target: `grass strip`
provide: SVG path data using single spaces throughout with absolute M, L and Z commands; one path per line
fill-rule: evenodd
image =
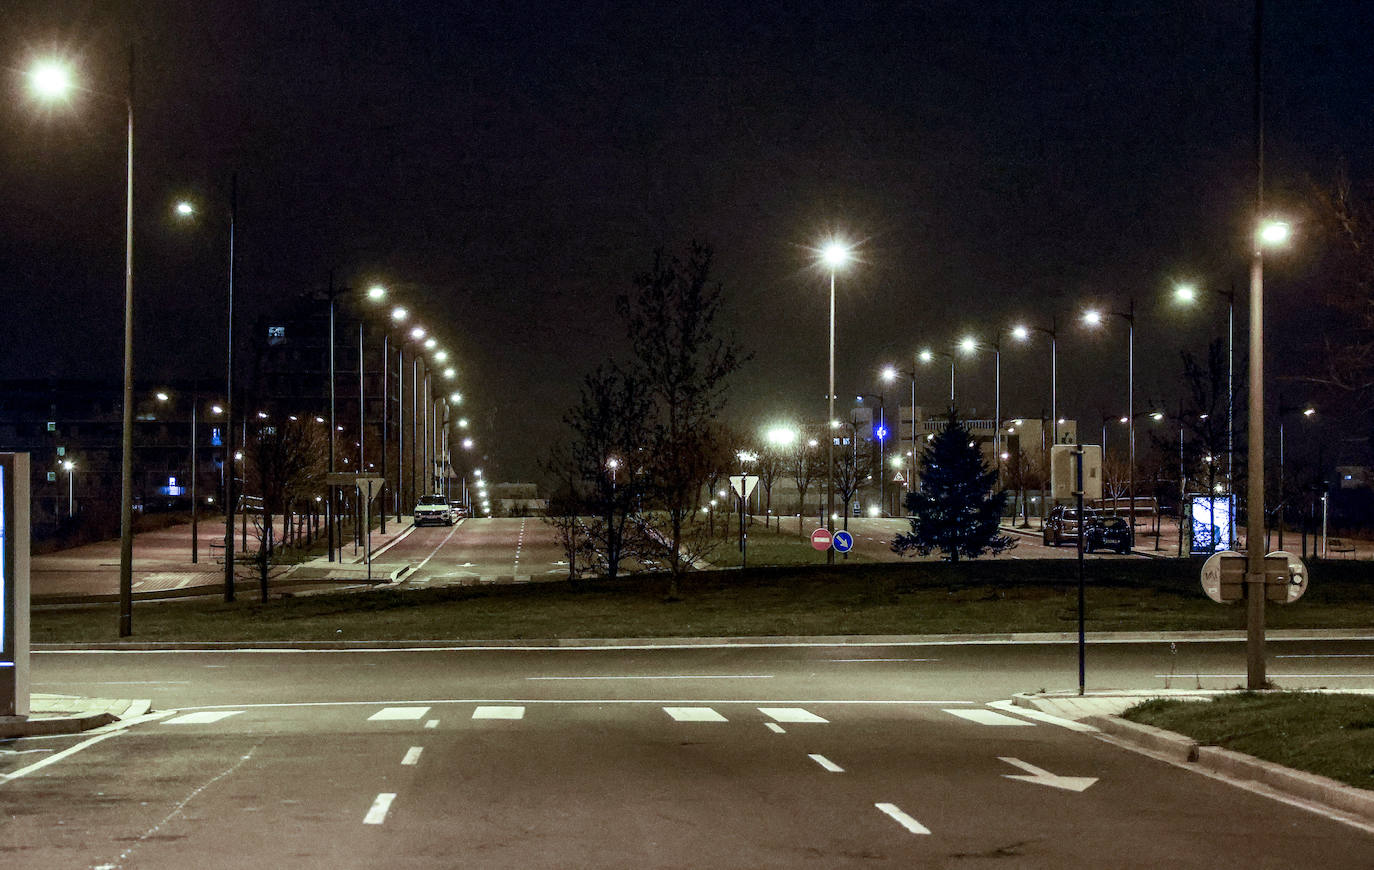
M 1297 769 L 1325 776 L 1359 788 L 1374 790 L 1374 696 L 1312 692 L 1246 693 L 1219 696 L 1210 702 L 1197 702 L 1154 699 L 1132 707 L 1122 714 L 1125 718 L 1185 735 L 1202 744 L 1215 745 Z
M 1041 562 L 910 563 L 698 572 L 687 576 L 681 601 L 664 602 L 662 576 L 634 575 L 614 583 L 594 582 L 413 589 L 401 588 L 271 599 L 263 605 L 245 595 L 230 605 L 216 599 L 136 603 L 133 621 L 135 641 L 452 640 L 708 636 L 772 636 L 1068 632 L 1077 629 L 1073 564 Z M 1213 604 L 1193 585 L 1187 588 L 1166 573 L 1178 570 L 1166 564 L 1122 561 L 1101 569 L 1087 590 L 1088 631 L 1237 630 L 1244 627 L 1244 608 Z M 1270 608 L 1268 623 L 1273 628 L 1368 628 L 1374 625 L 1374 607 L 1364 582 L 1331 582 L 1314 588 L 1298 605 Z M 116 605 L 37 609 L 31 618 L 34 642 L 67 643 L 115 641 Z

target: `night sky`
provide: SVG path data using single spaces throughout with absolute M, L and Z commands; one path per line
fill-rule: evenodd
M 1224 302 L 1182 312 L 1168 300 L 1175 279 L 1245 290 L 1255 191 L 1250 2 L 1012 2 L 568 5 L 373 2 L 85 2 L 6 0 L 0 10 L 0 295 L 5 305 L 0 377 L 118 377 L 122 349 L 124 148 L 122 95 L 129 42 L 137 45 L 136 196 L 137 373 L 142 379 L 221 375 L 223 354 L 224 228 L 212 218 L 193 229 L 171 219 L 172 200 L 188 193 L 224 209 L 230 172 L 240 174 L 238 301 L 246 324 L 281 298 L 324 286 L 331 270 L 351 287 L 381 281 L 417 310 L 454 353 L 489 477 L 531 480 L 583 373 L 625 345 L 612 303 L 660 245 L 679 249 L 694 237 L 714 246 L 733 331 L 756 356 L 735 381 L 727 416 L 744 429 L 824 417 L 827 283 L 811 248 L 833 232 L 859 243 L 862 261 L 839 275 L 838 395 L 877 391 L 880 364 L 1016 322 L 1060 321 L 1060 409 L 1090 432 L 1125 408 L 1125 336 L 1120 324 L 1094 334 L 1071 323 L 1086 303 L 1137 304 L 1137 406 L 1178 402 L 1179 352 L 1225 334 Z M 1374 178 L 1374 3 L 1272 3 L 1266 11 L 1266 183 L 1270 205 L 1300 222 L 1294 246 L 1266 265 L 1272 375 L 1298 373 L 1318 347 L 1321 241 L 1303 236 L 1314 185 L 1328 183 L 1343 164 L 1355 180 Z M 1042 343 L 1003 351 L 1004 417 L 1048 411 L 1048 348 Z M 23 74 L 33 59 L 55 52 L 75 60 L 85 92 L 61 109 L 29 97 Z M 992 415 L 991 356 L 960 365 L 960 406 Z M 918 383 L 918 402 L 938 409 L 947 393 L 948 367 L 934 364 Z

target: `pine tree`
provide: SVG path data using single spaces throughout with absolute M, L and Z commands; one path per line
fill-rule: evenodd
M 971 559 L 987 553 L 997 554 L 1013 547 L 1016 543 L 1011 537 L 999 534 L 1000 519 L 1008 496 L 1006 489 L 993 492 L 997 473 L 989 470 L 969 431 L 959 420 L 952 408 L 946 428 L 936 436 L 920 458 L 920 488 L 906 496 L 906 506 L 910 514 L 911 534 L 897 535 L 892 544 L 893 553 L 905 554 L 913 550 L 924 556 L 938 548 L 952 562 L 957 562 L 962 555 Z

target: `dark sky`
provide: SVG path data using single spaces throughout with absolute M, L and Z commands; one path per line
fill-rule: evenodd
M 625 344 L 611 302 L 660 245 L 713 244 L 730 306 L 729 325 L 756 356 L 736 380 L 728 415 L 743 427 L 824 417 L 826 286 L 808 248 L 833 231 L 860 242 L 862 262 L 839 277 L 838 393 L 873 392 L 881 363 L 1027 318 L 1071 320 L 1087 301 L 1137 302 L 1138 406 L 1178 399 L 1179 349 L 1199 350 L 1225 327 L 1220 304 L 1184 314 L 1167 302 L 1176 278 L 1246 287 L 1248 222 L 1253 214 L 1252 5 L 1244 2 L 1022 2 L 563 5 L 366 2 L 91 2 L 5 0 L 0 16 L 0 290 L 6 313 L 0 368 L 4 377 L 117 375 L 121 351 L 124 67 L 129 41 L 137 45 L 136 209 L 138 374 L 218 374 L 224 349 L 221 228 L 176 226 L 169 203 L 182 193 L 224 198 L 230 172 L 240 173 L 239 299 L 248 318 L 285 296 L 324 285 L 330 270 L 355 287 L 380 279 L 420 310 L 453 351 L 492 477 L 531 479 L 583 372 Z M 1267 181 L 1273 206 L 1304 219 L 1309 189 L 1344 165 L 1368 179 L 1374 136 L 1374 4 L 1275 3 L 1266 11 Z M 1066 327 L 1060 346 L 1060 410 L 1095 430 L 1102 413 L 1124 412 L 1125 336 Z M 1294 250 L 1269 264 L 1271 372 L 1292 373 L 1318 341 L 1310 311 L 1318 258 L 1300 239 Z M 1048 404 L 1048 350 L 1040 344 L 1003 353 L 1004 415 L 1038 415 Z M 22 77 L 31 60 L 54 50 L 75 60 L 91 92 L 60 111 L 34 103 Z M 991 358 L 961 366 L 960 405 L 992 414 Z M 937 365 L 918 384 L 918 402 L 939 406 L 949 373 Z

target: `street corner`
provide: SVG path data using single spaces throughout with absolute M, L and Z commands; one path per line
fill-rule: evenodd
M 0 739 L 80 733 L 146 714 L 151 709 L 151 700 L 111 699 L 36 693 L 31 696 L 31 712 L 26 716 L 0 716 Z

